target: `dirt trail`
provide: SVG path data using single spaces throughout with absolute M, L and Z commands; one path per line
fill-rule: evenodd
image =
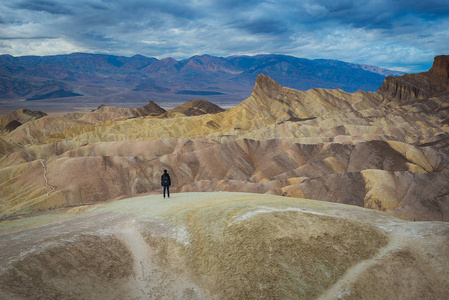
M 132 279 L 129 283 L 130 289 L 133 293 L 133 299 L 147 299 L 151 296 L 152 280 L 152 275 L 157 276 L 158 272 L 151 272 L 155 267 L 151 260 L 151 254 L 150 249 L 134 224 L 136 221 L 132 221 L 128 226 L 119 231 L 119 236 L 126 244 L 133 255 L 134 263 L 134 275 Z
M 125 226 L 121 226 L 117 233 L 119 238 L 125 243 L 133 256 L 134 264 L 134 274 L 127 286 L 129 299 L 135 300 L 140 299 L 144 300 L 149 299 L 207 299 L 197 286 L 179 274 L 174 274 L 168 270 L 164 269 L 157 263 L 156 259 L 157 253 L 145 242 L 144 238 L 140 232 L 136 221 L 132 220 Z
M 46 165 L 45 164 L 43 160 L 39 160 L 40 164 L 41 163 L 44 170 L 43 176 L 45 181 L 46 186 L 50 188 L 52 190 L 48 192 L 47 191 L 46 198 L 47 198 L 51 192 L 52 193 L 55 189 L 55 187 L 48 184 L 47 171 Z

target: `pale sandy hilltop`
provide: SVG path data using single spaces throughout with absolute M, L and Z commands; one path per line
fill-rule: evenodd
M 120 108 L 104 106 L 86 114 L 74 113 L 58 116 L 23 110 L 0 117 L 3 128 L 0 137 L 0 296 L 13 299 L 254 299 L 446 299 L 448 291 L 449 171 L 449 56 L 438 56 L 429 72 L 387 78 L 377 92 L 347 93 L 341 90 L 316 89 L 300 91 L 281 86 L 267 76 L 258 75 L 251 97 L 226 111 L 204 100 L 194 100 L 167 112 L 153 102 L 141 108 Z M 165 168 L 171 174 L 173 199 L 162 201 L 160 177 Z
M 358 207 L 326 202 L 247 193 L 179 193 L 166 200 L 159 195 L 143 196 L 30 216 L 20 219 L 0 222 L 0 237 L 2 244 L 0 255 L 0 299 L 446 299 L 449 292 L 449 226 L 444 222 L 414 222 L 399 219 L 385 213 Z

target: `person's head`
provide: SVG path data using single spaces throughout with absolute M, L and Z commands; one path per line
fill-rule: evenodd
M 164 173 L 167 173 L 167 170 L 164 170 Z

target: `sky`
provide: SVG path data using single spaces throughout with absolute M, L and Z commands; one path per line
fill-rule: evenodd
M 266 1 L 244 0 L 39 0 L 0 0 L 0 54 L 9 54 L 14 56 L 67 54 L 75 52 L 98 53 L 128 56 L 139 54 L 150 57 L 184 59 L 197 55 L 206 54 L 224 57 L 235 55 L 282 54 L 311 59 L 323 58 L 377 66 L 411 73 L 426 71 L 431 67 L 435 55 L 449 54 L 449 0 L 443 0 L 292 0 Z

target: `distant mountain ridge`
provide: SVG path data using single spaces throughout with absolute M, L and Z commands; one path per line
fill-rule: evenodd
M 386 76 L 396 76 L 404 73 L 371 66 L 353 64 L 335 60 L 316 59 L 312 60 L 283 55 L 269 54 L 250 56 L 240 56 L 218 57 L 207 55 L 195 56 L 179 61 L 172 58 L 158 59 L 137 55 L 128 57 L 100 54 L 75 53 L 66 55 L 46 56 L 30 56 L 14 57 L 10 55 L 0 55 L 0 99 L 41 99 L 54 98 L 56 94 L 62 97 L 99 97 L 107 95 L 112 98 L 119 93 L 131 101 L 136 93 L 147 93 L 220 96 L 232 90 L 238 102 L 245 98 L 251 91 L 256 78 L 261 72 L 285 86 L 301 90 L 307 90 L 313 88 L 339 88 L 351 93 L 357 90 L 376 91 Z

